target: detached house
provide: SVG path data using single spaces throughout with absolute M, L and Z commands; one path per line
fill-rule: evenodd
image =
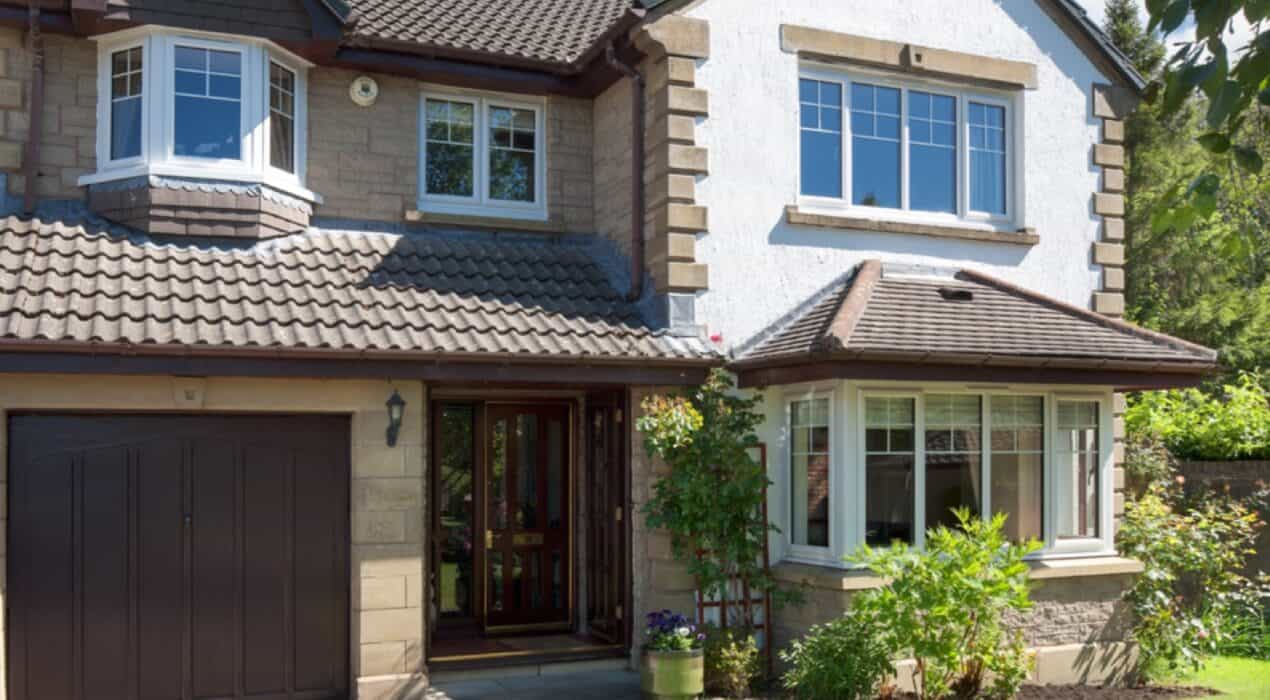
M 916 542 L 956 506 L 1008 514 L 1012 535 L 1038 537 L 1036 611 L 1019 622 L 1038 651 L 1038 681 L 1114 680 L 1132 659 L 1121 592 L 1138 565 L 1115 557 L 1112 538 L 1122 503 L 1121 390 L 1194 384 L 1217 363 L 1213 351 L 1123 323 L 1123 122 L 1144 82 L 1071 0 L 848 2 L 725 0 L 45 0 L 0 3 L 0 195 L 0 395 L 3 490 L 3 698 L 420 698 L 437 670 L 637 655 L 643 611 L 695 608 L 693 585 L 639 512 L 658 473 L 632 427 L 643 397 L 700 382 L 710 367 L 728 364 L 746 389 L 762 390 L 774 569 L 779 579 L 807 587 L 809 602 L 766 621 L 778 645 L 842 611 L 853 591 L 879 584 L 841 561 L 861 543 Z

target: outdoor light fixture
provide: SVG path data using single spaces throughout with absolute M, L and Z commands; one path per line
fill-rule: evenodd
M 389 419 L 389 424 L 386 431 L 387 446 L 391 447 L 397 446 L 396 445 L 405 410 L 406 404 L 404 400 L 395 389 L 394 392 L 386 403 Z

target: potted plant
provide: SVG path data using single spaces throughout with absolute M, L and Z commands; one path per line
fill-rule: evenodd
M 705 637 L 688 618 L 668 610 L 650 612 L 646 617 L 645 639 L 641 670 L 641 687 L 644 698 L 660 700 L 694 698 L 704 693 L 704 661 L 703 646 Z

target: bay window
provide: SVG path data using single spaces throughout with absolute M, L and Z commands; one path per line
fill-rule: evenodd
M 836 563 L 863 543 L 877 548 L 897 541 L 923 547 L 928 528 L 957 526 L 954 510 L 965 509 L 975 518 L 1004 513 L 1006 537 L 1015 542 L 1034 538 L 1044 544 L 1040 557 L 1110 553 L 1113 549 L 1109 536 L 1110 498 L 1103 485 L 1110 476 L 1109 395 L 1068 395 L 1060 391 L 1012 391 L 955 387 L 944 390 L 865 388 L 851 382 L 840 386 L 857 399 L 839 408 L 826 393 L 787 396 L 787 463 L 784 494 L 789 508 L 772 510 L 787 513 L 788 553 L 795 560 Z M 839 420 L 847 437 L 838 445 L 831 439 Z
M 313 202 L 317 197 L 303 187 L 306 114 L 305 62 L 264 40 L 184 32 L 169 29 L 142 27 L 99 37 L 98 171 L 81 177 L 80 184 L 88 185 L 140 176 L 157 175 L 268 184 Z
M 980 222 L 1007 225 L 1014 217 L 1011 200 L 1013 171 L 1011 96 L 920 81 L 896 81 L 886 77 L 810 66 L 803 69 L 799 84 L 800 194 L 804 204 L 813 207 L 860 209 L 860 214 L 874 216 L 892 212 L 900 218 Z
M 501 97 L 483 94 L 456 93 L 452 94 L 425 94 L 422 99 L 420 126 L 421 134 L 419 210 L 428 212 L 530 219 L 545 219 L 547 215 L 545 191 L 545 118 L 543 104 L 508 100 Z

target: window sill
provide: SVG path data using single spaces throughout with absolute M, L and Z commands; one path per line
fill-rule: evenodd
M 476 215 L 443 213 L 432 211 L 408 210 L 405 215 L 407 222 L 437 225 L 524 232 L 551 233 L 564 233 L 564 225 L 562 221 L 549 219 L 545 220 L 520 218 L 508 216 Z
M 876 219 L 836 214 L 817 213 L 805 210 L 796 205 L 788 205 L 786 209 L 785 219 L 788 224 L 834 229 L 917 235 L 942 238 L 1032 246 L 1040 243 L 1040 237 L 1031 229 L 1024 229 L 1014 232 L 975 227 Z
M 772 566 L 772 575 L 777 581 L 831 590 L 854 591 L 878 588 L 884 585 L 885 580 L 865 570 L 840 568 L 797 563 L 783 562 Z M 1046 580 L 1108 576 L 1131 575 L 1143 571 L 1143 565 L 1136 561 L 1116 556 L 1099 556 L 1058 560 L 1045 560 L 1027 561 L 1030 567 L 1029 578 L 1033 580 Z

